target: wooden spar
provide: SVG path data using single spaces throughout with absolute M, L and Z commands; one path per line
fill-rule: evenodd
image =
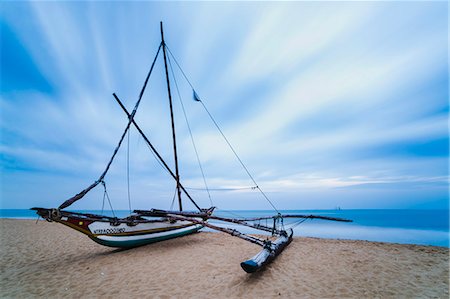
M 282 215 L 283 218 L 303 218 L 318 219 L 334 221 L 347 222 L 353 222 L 353 221 L 348 219 L 335 217 L 322 216 L 318 215 L 310 215 L 306 216 L 302 215 L 302 217 L 299 217 L 299 215 Z
M 241 267 L 248 273 L 252 273 L 257 271 L 272 261 L 284 250 L 287 245 L 289 245 L 292 240 L 293 230 L 289 229 L 285 234 L 281 235 L 278 239 L 273 242 L 267 242 L 262 250 L 257 254 L 250 259 L 241 263 Z
M 144 223 L 161 222 L 166 222 L 166 220 L 160 219 L 153 219 L 151 220 L 143 218 L 138 215 L 131 215 L 125 218 L 109 217 L 109 216 L 86 213 L 71 212 L 57 209 L 33 207 L 31 210 L 35 210 L 38 215 L 49 221 L 56 221 L 64 217 L 73 217 L 73 216 L 87 220 L 96 221 L 108 221 L 115 224 L 125 223 L 130 224 Z
M 211 224 L 206 222 L 206 220 L 209 216 L 209 214 L 205 213 L 179 212 L 173 212 L 161 210 L 148 210 L 150 211 L 142 210 L 135 210 L 134 212 L 140 215 L 145 216 L 155 216 L 166 217 L 177 220 L 183 220 L 192 222 L 196 224 L 200 224 L 206 227 L 232 235 L 262 246 L 264 246 L 264 241 L 241 233 L 237 230 L 225 228 L 217 226 Z M 204 220 L 197 219 L 202 217 Z
M 161 45 L 160 45 L 151 66 L 138 100 L 135 105 L 132 113 L 127 116 L 129 120 L 127 126 L 120 139 L 114 151 L 112 156 L 105 169 L 98 179 L 93 183 L 89 186 L 77 194 L 72 197 L 68 199 L 59 206 L 58 209 L 63 209 L 68 207 L 77 201 L 85 196 L 86 194 L 100 183 L 102 182 L 112 163 L 121 145 L 132 122 L 134 122 L 134 115 L 135 115 L 142 98 L 142 96 L 147 85 L 148 80 L 152 72 L 161 48 Z
M 261 227 L 266 228 L 261 230 L 272 231 L 273 229 L 266 226 L 252 225 L 247 222 L 256 221 L 269 219 L 288 218 L 297 218 L 318 219 L 334 221 L 347 222 L 352 222 L 352 220 L 341 218 L 332 217 L 316 215 L 301 215 L 289 214 L 285 215 L 279 214 L 279 215 L 263 217 L 247 218 L 237 219 L 215 216 L 208 213 L 186 212 L 170 211 L 155 209 L 150 210 L 136 210 L 133 212 L 140 213 L 144 213 L 149 216 L 164 216 L 168 214 L 175 214 L 187 217 L 199 217 L 211 219 L 238 224 L 255 228 Z M 280 233 L 280 231 L 275 230 L 276 235 Z
M 178 196 L 179 210 L 182 211 L 182 206 L 180 186 L 180 180 L 178 163 L 177 152 L 176 140 L 175 127 L 173 111 L 172 99 L 171 94 L 169 77 L 167 61 L 166 54 L 166 47 L 164 39 L 163 27 L 163 23 L 161 21 L 160 24 L 161 38 L 162 42 L 165 70 L 166 78 L 168 94 L 170 110 L 171 122 L 172 129 L 173 145 L 174 156 L 175 166 L 176 181 L 177 185 L 176 184 L 177 192 Z
M 137 124 L 133 118 L 132 122 L 135 127 L 141 135 L 142 136 L 144 140 L 153 152 L 158 158 L 165 168 L 174 179 L 176 180 L 176 176 L 158 152 L 150 141 L 146 136 L 141 129 Z M 118 103 L 126 115 L 127 115 L 129 119 L 131 116 L 127 109 L 126 108 L 115 93 L 113 93 L 113 95 L 115 99 Z M 179 185 L 180 187 L 186 195 L 199 211 L 201 211 L 202 210 L 193 199 L 181 183 Z
M 291 214 L 293 215 L 288 214 L 290 215 L 281 215 L 266 217 L 249 218 L 239 219 L 242 221 L 255 221 L 269 219 L 274 219 L 279 217 L 282 218 L 301 218 L 318 219 L 334 221 L 347 222 L 352 222 L 352 220 L 341 218 L 324 216 L 314 215 L 299 215 Z
M 272 227 L 268 227 L 263 225 L 257 224 L 251 224 L 242 220 L 215 216 L 208 213 L 183 212 L 173 211 L 169 211 L 154 209 L 149 211 L 143 210 L 134 210 L 134 212 L 142 215 L 149 216 L 157 216 L 164 217 L 169 215 L 167 214 L 175 215 L 179 215 L 185 217 L 199 217 L 205 219 L 212 219 L 241 225 L 268 232 L 279 235 L 283 232 Z
M 270 232 L 273 234 L 280 234 L 283 232 L 282 231 L 262 225 L 258 224 L 251 224 L 245 221 L 239 220 L 241 219 L 236 219 L 220 217 L 211 215 L 212 216 L 208 216 L 209 219 L 212 219 L 227 222 L 233 223 L 249 227 L 256 229 L 261 230 L 268 232 Z
M 193 223 L 202 225 L 211 229 L 223 232 L 242 239 L 250 242 L 264 247 L 265 245 L 265 241 L 259 239 L 242 233 L 234 229 L 225 228 L 213 225 L 205 221 L 189 217 L 185 217 L 173 214 L 168 214 L 167 217 L 171 219 L 177 220 L 188 221 Z

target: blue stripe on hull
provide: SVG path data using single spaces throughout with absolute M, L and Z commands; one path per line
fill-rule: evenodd
M 157 242 L 175 238 L 180 237 L 194 233 L 201 229 L 203 227 L 196 227 L 192 229 L 180 232 L 175 232 L 171 234 L 163 236 L 157 237 L 153 237 L 149 236 L 149 238 L 145 239 L 136 240 L 128 241 L 108 241 L 100 239 L 96 237 L 89 237 L 94 241 L 99 244 L 110 247 L 121 248 L 129 248 L 136 247 Z M 119 238 L 121 237 L 116 237 Z

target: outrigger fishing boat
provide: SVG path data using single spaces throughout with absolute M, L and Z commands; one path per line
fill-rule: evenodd
M 284 219 L 291 218 L 298 218 L 300 222 L 310 219 L 319 219 L 350 222 L 346 219 L 314 215 L 284 215 L 278 212 L 273 203 L 258 185 L 219 127 L 204 103 L 200 98 L 164 40 L 163 26 L 161 21 L 160 27 L 161 33 L 161 41 L 134 108 L 130 113 L 116 94 L 112 95 L 124 112 L 128 122 L 112 155 L 104 170 L 97 180 L 77 194 L 63 202 L 58 208 L 32 208 L 41 217 L 50 222 L 60 223 L 81 232 L 99 244 L 111 247 L 129 248 L 188 235 L 196 232 L 205 227 L 217 231 L 223 232 L 261 246 L 263 249 L 253 257 L 241 263 L 241 267 L 248 273 L 255 272 L 278 256 L 293 239 L 293 229 L 284 227 Z M 169 69 L 174 77 L 171 58 L 192 88 L 194 100 L 201 104 L 241 165 L 249 176 L 254 185 L 252 189 L 258 190 L 274 209 L 274 216 L 247 218 L 232 218 L 216 215 L 214 206 L 207 208 L 200 207 L 181 182 L 179 173 L 175 127 Z M 103 205 L 106 197 L 110 203 L 110 199 L 106 190 L 105 177 L 127 134 L 133 125 L 158 161 L 174 180 L 176 184 L 176 193 L 178 201 L 178 210 L 163 210 L 159 209 L 141 210 L 135 210 L 129 216 L 124 218 L 86 213 L 73 212 L 66 209 L 100 184 L 104 188 Z M 162 50 L 171 120 L 172 138 L 175 170 L 171 169 L 135 120 L 136 113 L 161 50 Z M 230 224 L 248 227 L 268 234 L 270 237 L 263 238 L 243 233 L 234 228 L 230 228 Z M 193 211 L 183 211 L 183 197 L 190 201 L 197 210 Z M 194 142 L 194 147 L 202 174 L 204 179 L 204 175 Z

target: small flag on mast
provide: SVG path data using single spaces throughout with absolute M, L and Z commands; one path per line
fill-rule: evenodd
M 201 101 L 198 95 L 193 88 L 193 99 L 196 101 L 200 102 Z

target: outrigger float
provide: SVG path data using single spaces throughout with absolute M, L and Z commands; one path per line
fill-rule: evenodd
M 241 267 L 248 273 L 257 271 L 276 258 L 290 243 L 293 237 L 293 229 L 284 227 L 284 218 L 299 218 L 299 223 L 309 219 L 318 219 L 336 221 L 350 222 L 352 220 L 315 215 L 282 215 L 258 185 L 239 157 L 194 89 L 164 40 L 163 26 L 161 21 L 160 27 L 161 33 L 161 41 L 137 101 L 130 114 L 116 94 L 112 94 L 128 119 L 127 125 L 104 171 L 96 181 L 74 196 L 65 201 L 57 208 L 31 208 L 41 217 L 50 222 L 61 223 L 86 235 L 94 241 L 105 246 L 121 248 L 130 248 L 192 234 L 198 231 L 204 227 L 231 235 L 260 246 L 264 249 L 251 258 L 241 263 Z M 248 218 L 231 218 L 214 215 L 215 207 L 201 208 L 180 181 L 171 90 L 169 76 L 169 66 L 174 76 L 170 56 L 174 60 L 184 77 L 192 88 L 195 101 L 200 102 L 230 148 L 254 184 L 252 188 L 258 190 L 274 209 L 275 214 L 271 216 Z M 103 185 L 104 191 L 103 205 L 106 197 L 110 203 L 105 182 L 105 177 L 132 125 L 135 127 L 158 161 L 168 173 L 176 181 L 176 192 L 178 200 L 178 210 L 162 210 L 158 209 L 142 210 L 135 210 L 128 217 L 122 218 L 86 213 L 80 213 L 64 210 L 82 198 L 90 191 L 99 185 Z M 175 172 L 170 168 L 136 122 L 134 118 L 161 50 L 163 54 L 171 121 Z M 229 224 L 248 227 L 271 235 L 272 239 L 253 236 L 231 228 Z M 183 211 L 182 195 L 190 201 L 198 211 Z M 200 168 L 204 177 L 200 161 L 197 155 Z M 220 224 L 228 224 L 228 228 Z M 205 178 L 206 189 L 209 193 Z M 265 224 L 260 223 L 265 220 Z

